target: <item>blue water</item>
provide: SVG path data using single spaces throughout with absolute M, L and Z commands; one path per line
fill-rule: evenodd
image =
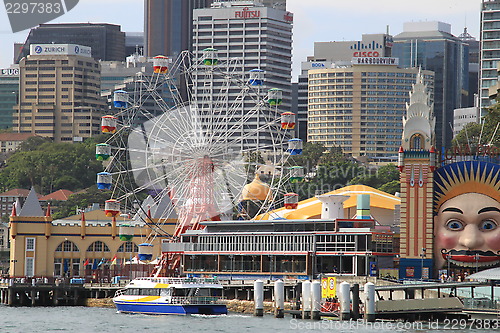
M 438 328 L 436 323 L 423 322 L 419 323 L 411 323 L 379 322 L 372 324 L 366 324 L 359 322 L 341 322 L 329 320 L 321 321 L 308 321 L 293 319 L 288 315 L 283 319 L 277 319 L 269 315 L 260 318 L 251 316 L 232 313 L 226 316 L 164 316 L 134 315 L 117 313 L 115 309 L 82 307 L 8 307 L 0 304 L 0 333 L 57 332 L 113 332 L 126 333 L 131 332 L 138 333 L 145 332 L 150 333 L 159 332 L 163 333 L 174 332 L 228 332 L 232 333 L 255 332 L 261 333 L 280 332 L 346 332 L 366 333 L 375 331 L 382 332 L 433 332 L 437 333 L 450 332 L 473 332 L 482 333 L 500 331 L 500 322 L 498 329 L 473 329 L 466 323 L 457 323 L 454 328 L 451 323 L 446 327 L 441 324 Z

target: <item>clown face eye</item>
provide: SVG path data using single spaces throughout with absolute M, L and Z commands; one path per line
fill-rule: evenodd
M 479 229 L 483 231 L 489 231 L 493 230 L 497 228 L 497 225 L 495 221 L 491 220 L 485 220 L 481 222 L 479 226 Z
M 463 229 L 464 228 L 464 224 L 461 221 L 457 220 L 451 220 L 446 223 L 446 227 L 450 230 L 455 231 L 459 231 Z

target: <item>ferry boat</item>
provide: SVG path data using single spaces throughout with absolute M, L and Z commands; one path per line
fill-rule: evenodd
M 113 299 L 113 301 L 119 312 L 128 313 L 157 314 L 166 314 L 187 315 L 194 314 L 217 315 L 227 314 L 227 309 L 226 305 L 217 303 L 221 297 L 222 291 L 222 286 L 218 283 L 216 279 L 204 278 L 178 278 L 156 277 L 141 277 L 133 280 L 125 286 L 125 288 L 117 291 Z

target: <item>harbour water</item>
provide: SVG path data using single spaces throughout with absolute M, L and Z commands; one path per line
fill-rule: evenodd
M 489 329 L 479 329 L 476 323 L 470 322 L 439 324 L 432 322 L 409 323 L 381 322 L 374 323 L 326 321 L 308 321 L 293 319 L 288 315 L 283 319 L 277 319 L 270 315 L 266 315 L 262 318 L 233 313 L 226 316 L 167 316 L 133 315 L 117 313 L 115 309 L 87 307 L 10 307 L 1 305 L 0 310 L 0 332 L 5 333 L 50 332 L 77 332 L 92 333 L 117 332 L 122 333 L 135 332 L 161 333 L 202 332 L 209 333 L 213 332 L 230 333 L 256 332 L 260 333 L 281 332 L 345 332 L 367 333 L 376 330 L 380 333 L 385 332 L 423 333 L 430 332 L 473 332 L 482 333 L 500 331 L 496 324 L 488 321 Z

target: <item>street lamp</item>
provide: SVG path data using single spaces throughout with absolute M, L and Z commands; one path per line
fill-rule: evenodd
M 422 248 L 421 259 L 421 280 L 423 281 L 424 264 L 424 260 L 426 256 L 426 248 Z

